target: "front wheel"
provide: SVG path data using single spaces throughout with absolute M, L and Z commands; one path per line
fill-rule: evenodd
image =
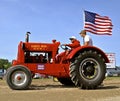
M 31 83 L 32 79 L 32 77 L 31 73 L 26 67 L 18 65 L 19 66 L 15 66 L 8 69 L 6 76 L 6 81 L 10 88 L 16 90 L 23 90 L 28 88 Z
M 83 89 L 93 89 L 95 88 L 102 83 L 105 77 L 106 70 L 106 66 L 104 60 L 100 54 L 95 51 L 89 50 L 91 51 L 85 51 L 82 53 L 77 57 L 76 58 L 75 60 L 71 62 L 70 69 L 70 75 L 71 79 L 74 83 L 76 86 L 80 86 Z

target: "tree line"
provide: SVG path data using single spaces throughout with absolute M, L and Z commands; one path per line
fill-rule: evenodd
M 0 69 L 6 69 L 10 67 L 11 67 L 12 63 L 11 65 L 11 61 L 10 63 L 8 59 L 0 59 Z

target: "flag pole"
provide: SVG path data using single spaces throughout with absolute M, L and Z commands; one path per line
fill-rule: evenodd
M 84 30 L 85 22 L 85 16 L 84 12 L 85 10 L 83 8 L 83 25 L 84 23 L 83 28 Z
M 84 23 L 83 28 L 84 30 L 85 22 L 85 16 L 84 12 L 85 10 L 83 8 L 83 25 Z M 84 36 L 83 38 L 83 46 L 84 44 Z

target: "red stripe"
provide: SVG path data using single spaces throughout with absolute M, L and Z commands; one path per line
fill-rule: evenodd
M 94 28 L 88 27 L 84 27 L 91 30 L 96 31 L 96 33 L 99 32 L 106 32 L 111 33 L 113 31 L 110 29 L 111 30 L 107 29 L 103 30 Z
M 91 26 L 95 28 L 104 29 L 112 29 L 112 27 L 110 26 L 105 25 L 107 26 L 105 26 L 97 25 L 89 23 L 85 23 L 86 28 L 87 26 Z
M 110 20 L 111 21 L 109 17 L 105 16 L 96 15 L 95 18 L 97 18 L 103 20 Z
M 95 19 L 95 22 L 106 24 L 108 24 L 112 25 L 113 24 L 109 21 L 105 21 L 107 22 L 101 20 Z
M 104 29 L 100 28 L 97 28 L 93 26 L 91 26 L 90 24 L 88 25 L 83 26 L 88 29 L 93 30 L 97 32 L 107 32 L 111 33 L 112 31 L 112 29 L 110 28 L 102 28 Z
M 101 29 L 89 26 L 85 26 L 85 28 L 89 28 L 94 30 L 97 31 L 111 31 L 113 29 Z
M 112 24 L 110 23 L 103 23 L 95 22 L 96 25 L 103 26 L 112 26 Z
M 104 19 L 95 18 L 96 20 L 101 21 L 107 22 L 111 22 L 111 20 L 107 19 L 102 20 Z
M 110 33 L 102 33 L 100 34 L 99 32 L 95 32 L 91 30 L 87 29 L 85 29 L 85 30 L 94 34 L 101 35 L 113 35 Z

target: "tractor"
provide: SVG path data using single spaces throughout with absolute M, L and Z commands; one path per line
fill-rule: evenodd
M 14 90 L 23 90 L 28 89 L 32 81 L 33 76 L 34 78 L 35 73 L 38 73 L 51 76 L 57 78 L 59 82 L 66 86 L 74 86 L 79 87 L 82 89 L 95 89 L 102 83 L 105 78 L 106 68 L 106 63 L 110 62 L 109 61 L 105 53 L 100 49 L 94 46 L 81 46 L 74 49 L 67 53 L 66 52 L 68 49 L 69 48 L 65 46 L 60 44 L 61 43 L 53 39 L 51 43 L 30 42 L 29 41 L 29 33 L 30 35 L 29 31 L 26 35 L 27 35 L 26 40 L 25 42 L 21 41 L 20 42 L 18 46 L 17 59 L 12 61 L 12 67 L 11 67 L 7 70 L 6 77 L 6 81 L 9 87 Z M 59 53 L 59 49 L 60 47 L 64 50 L 64 55 L 61 57 L 60 58 L 60 54 L 63 54 L 63 52 L 61 53 Z

